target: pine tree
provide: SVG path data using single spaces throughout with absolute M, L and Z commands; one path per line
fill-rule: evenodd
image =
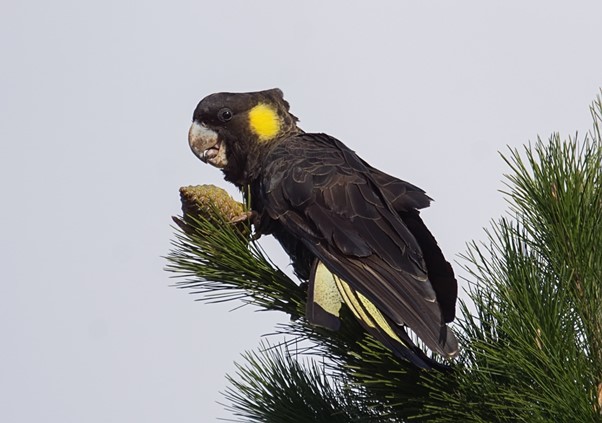
M 293 281 L 271 262 L 251 236 L 248 225 L 228 223 L 243 208 L 219 189 L 204 187 L 181 188 L 184 216 L 176 219 L 178 226 L 167 269 L 177 274 L 179 286 L 192 289 L 206 302 L 241 301 L 262 309 L 287 313 L 292 320 L 276 329 L 287 337 L 263 341 L 257 351 L 246 352 L 225 393 L 226 407 L 241 422 L 348 422 L 363 421 L 396 422 L 415 421 L 448 422 L 602 422 L 602 137 L 602 96 L 591 107 L 594 127 L 582 140 L 577 137 L 562 141 L 558 134 L 501 156 L 509 167 L 504 194 L 509 204 L 509 214 L 492 223 L 485 242 L 470 243 L 462 262 L 468 276 L 468 303 L 461 302 L 455 332 L 459 334 L 463 354 L 446 370 L 422 371 L 398 359 L 365 332 L 351 315 L 345 316 L 341 331 L 331 332 L 309 325 L 304 318 L 306 284 Z

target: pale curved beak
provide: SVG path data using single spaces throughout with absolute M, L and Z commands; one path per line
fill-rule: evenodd
M 194 121 L 189 130 L 188 137 L 189 145 L 193 153 L 202 161 L 219 168 L 223 168 L 227 163 L 225 146 L 220 140 L 217 132 L 198 122 Z

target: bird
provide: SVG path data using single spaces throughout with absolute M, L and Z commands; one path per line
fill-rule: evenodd
M 257 236 L 272 234 L 290 257 L 293 269 L 297 276 L 308 283 L 306 318 L 311 324 L 335 331 L 341 328 L 341 307 L 347 306 L 365 330 L 400 358 L 424 369 L 436 368 L 438 363 L 417 346 L 408 333 L 408 329 L 416 335 L 428 349 L 446 359 L 456 356 L 459 350 L 457 339 L 448 324 L 454 320 L 457 295 L 457 282 L 452 268 L 420 216 L 419 210 L 429 206 L 432 199 L 420 188 L 372 167 L 338 139 L 323 133 L 306 133 L 298 125 L 299 120 L 291 112 L 282 90 L 276 88 L 262 91 L 238 93 L 220 92 L 205 96 L 195 108 L 188 135 L 189 147 L 200 160 L 221 170 L 225 180 L 237 186 L 246 197 L 250 210 L 243 218 L 251 219 Z

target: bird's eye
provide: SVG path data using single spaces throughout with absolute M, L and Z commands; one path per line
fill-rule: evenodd
M 220 121 L 225 122 L 229 121 L 231 119 L 233 115 L 232 111 L 228 108 L 223 108 L 219 110 L 217 116 Z

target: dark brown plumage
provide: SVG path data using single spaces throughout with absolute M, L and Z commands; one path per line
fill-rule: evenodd
M 262 234 L 273 234 L 288 253 L 298 276 L 309 281 L 308 320 L 335 330 L 340 323 L 336 311 L 325 311 L 317 295 L 325 285 L 315 288 L 321 264 L 332 274 L 331 283 L 338 288 L 341 301 L 347 304 L 369 332 L 399 355 L 422 367 L 430 367 L 433 363 L 411 341 L 403 327 L 410 327 L 430 349 L 446 357 L 456 355 L 458 346 L 455 337 L 445 324 L 454 319 L 457 285 L 452 269 L 421 219 L 418 210 L 430 205 L 430 198 L 420 189 L 371 167 L 341 142 L 325 134 L 306 134 L 296 126 L 297 119 L 291 115 L 280 90 L 237 94 L 225 93 L 214 94 L 203 99 L 195 110 L 189 140 L 192 149 L 201 159 L 222 169 L 226 179 L 245 191 L 249 186 L 251 206 L 256 213 L 255 230 Z

